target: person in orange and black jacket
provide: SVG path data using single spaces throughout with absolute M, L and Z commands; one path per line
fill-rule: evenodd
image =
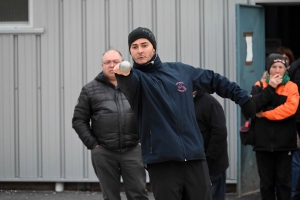
M 267 67 L 268 75 L 266 79 L 262 81 L 263 89 L 260 85 L 260 81 L 256 82 L 251 91 L 252 99 L 256 104 L 255 140 L 255 143 L 253 149 L 256 153 L 256 157 L 258 172 L 260 179 L 260 190 L 262 199 L 269 199 L 267 200 L 278 199 L 287 200 L 291 198 L 291 169 L 292 155 L 295 150 L 297 150 L 297 141 L 295 115 L 299 102 L 299 94 L 297 85 L 291 81 L 287 73 L 287 64 L 285 58 L 279 54 L 270 54 L 267 60 Z

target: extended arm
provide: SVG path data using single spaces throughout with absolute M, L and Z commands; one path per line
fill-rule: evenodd
M 226 77 L 214 72 L 211 70 L 205 70 L 198 68 L 197 68 L 193 70 L 187 69 L 193 73 L 190 73 L 190 74 L 192 78 L 194 86 L 199 89 L 202 89 L 207 92 L 211 94 L 215 92 L 220 96 L 224 98 L 228 98 L 230 99 L 241 106 L 243 114 L 244 114 L 245 118 L 254 118 L 255 116 L 256 111 L 256 107 L 255 103 L 251 100 L 250 96 L 247 91 L 239 87 L 239 85 L 234 82 L 232 82 L 227 78 Z

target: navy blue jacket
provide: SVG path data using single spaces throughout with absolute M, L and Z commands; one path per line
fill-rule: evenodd
M 205 159 L 203 140 L 197 124 L 194 108 L 193 97 L 192 93 L 194 89 L 201 89 L 210 93 L 216 92 L 219 96 L 229 98 L 233 100 L 240 105 L 244 105 L 250 98 L 247 91 L 242 89 L 235 83 L 230 81 L 225 77 L 210 70 L 204 70 L 200 68 L 195 68 L 189 65 L 177 62 L 167 63 L 162 63 L 158 55 L 155 55 L 151 62 L 143 65 L 134 64 L 133 68 L 128 76 L 116 75 L 118 85 L 128 100 L 137 118 L 138 122 L 140 138 L 142 146 L 142 156 L 144 164 L 151 163 L 155 163 L 167 161 L 181 161 Z

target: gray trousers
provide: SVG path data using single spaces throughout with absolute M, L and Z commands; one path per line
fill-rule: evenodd
M 96 174 L 99 180 L 103 195 L 104 200 L 121 200 L 120 194 L 121 184 L 120 179 L 122 175 L 122 177 L 126 195 L 128 200 L 148 200 L 148 193 L 146 189 L 146 173 L 143 164 L 141 156 L 141 146 L 139 145 L 125 152 L 117 152 L 111 151 L 105 148 L 100 145 L 100 146 L 92 150 L 91 155 L 92 159 L 92 163 Z

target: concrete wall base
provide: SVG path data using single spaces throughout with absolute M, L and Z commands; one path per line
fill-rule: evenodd
M 88 182 L 77 182 L 79 183 L 73 182 L 0 182 L 0 190 L 43 190 L 61 192 L 65 190 L 70 191 L 101 191 L 101 189 L 99 183 L 93 182 L 92 183 Z M 236 184 L 227 184 L 226 187 L 226 193 L 236 193 Z M 147 191 L 152 192 L 151 186 L 150 183 L 147 183 Z M 121 191 L 124 191 L 124 188 L 122 184 Z

